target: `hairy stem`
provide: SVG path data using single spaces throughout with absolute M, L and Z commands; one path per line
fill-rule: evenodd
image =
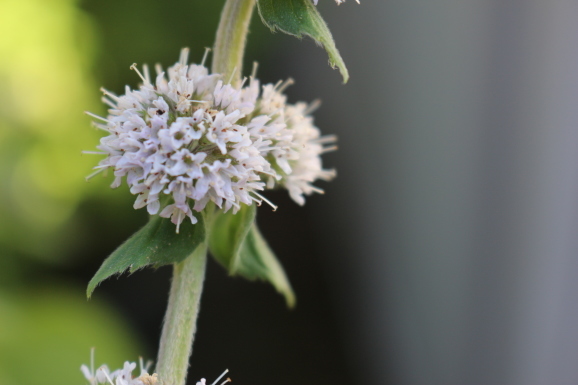
M 241 81 L 243 61 L 246 43 L 246 39 L 251 18 L 256 2 L 256 0 L 227 0 L 221 15 L 220 23 L 217 32 L 214 50 L 212 69 L 212 73 L 220 73 L 224 75 L 223 81 L 226 82 L 232 77 L 231 84 L 238 85 Z
M 174 269 L 168 305 L 163 326 L 156 370 L 163 385 L 185 385 L 186 379 L 199 310 L 199 305 L 204 279 L 207 255 L 207 245 L 203 243 L 197 247 L 193 254 L 182 262 L 174 265 Z M 241 81 L 242 67 L 248 29 L 256 0 L 226 0 L 217 32 L 213 59 L 212 72 L 223 74 L 225 82 L 231 79 L 232 85 L 239 85 Z
M 199 310 L 200 299 L 202 291 L 207 257 L 207 244 L 201 243 L 192 254 L 183 261 L 174 265 L 173 277 L 170 291 L 169 300 L 162 331 L 156 370 L 163 385 L 181 385 L 185 384 L 196 326 Z

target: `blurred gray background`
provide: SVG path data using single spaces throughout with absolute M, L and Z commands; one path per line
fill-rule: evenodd
M 326 229 L 321 242 L 331 250 L 323 258 L 342 325 L 356 383 L 409 385 L 578 384 L 578 250 L 577 246 L 578 222 L 578 2 L 562 0 L 443 1 L 389 0 L 347 4 L 344 8 L 327 7 L 328 20 L 352 74 L 351 83 L 342 88 L 315 61 L 297 78 L 311 91 L 326 90 L 320 120 L 340 136 L 340 151 L 333 159 L 340 173 L 313 217 L 318 226 Z

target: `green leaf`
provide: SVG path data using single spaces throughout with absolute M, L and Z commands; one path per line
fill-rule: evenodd
M 343 78 L 344 83 L 348 82 L 349 75 L 346 67 L 336 47 L 332 36 L 325 22 L 313 4 L 311 0 L 257 0 L 259 13 L 264 24 L 274 32 L 276 30 L 301 38 L 305 35 L 309 36 L 314 39 L 317 43 L 323 45 L 329 56 L 330 65 L 334 68 L 337 66 Z
M 234 275 L 238 269 L 237 266 L 242 245 L 251 227 L 255 220 L 256 212 L 256 205 L 242 205 L 241 209 L 235 214 L 231 212 L 224 213 L 220 211 L 215 212 L 215 216 L 211 224 L 211 229 L 208 242 L 211 253 L 215 258 L 221 264 L 228 270 L 231 275 Z
M 217 261 L 225 267 L 231 276 L 241 276 L 250 280 L 263 280 L 272 284 L 280 294 L 284 296 L 289 307 L 293 307 L 295 303 L 295 295 L 280 263 L 260 233 L 255 222 L 256 209 L 254 205 L 249 206 L 243 206 L 237 214 L 227 213 L 218 213 L 212 223 L 209 238 L 209 249 Z
M 296 300 L 295 295 L 284 271 L 281 265 L 261 234 L 255 222 L 249 232 L 242 247 L 237 268 L 238 274 L 243 276 L 248 279 L 261 279 L 269 282 L 275 287 L 278 292 L 284 296 L 289 307 L 294 307 Z
M 150 264 L 155 268 L 165 265 L 180 262 L 190 255 L 205 239 L 205 226 L 203 216 L 198 214 L 198 222 L 194 225 L 186 219 L 180 226 L 180 233 L 176 234 L 176 226 L 168 219 L 155 215 L 150 218 L 149 222 L 114 251 L 103 263 L 89 283 L 86 296 L 90 297 L 98 284 L 115 274 L 120 274 L 128 270 L 131 273 Z

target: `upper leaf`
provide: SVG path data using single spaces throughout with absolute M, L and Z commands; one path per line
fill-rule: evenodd
M 115 274 L 121 274 L 127 270 L 131 273 L 148 265 L 152 265 L 155 267 L 180 262 L 190 255 L 196 249 L 198 245 L 205 241 L 205 226 L 202 214 L 198 216 L 198 222 L 194 225 L 187 221 L 183 222 L 180 227 L 180 233 L 175 233 L 175 225 L 168 219 L 156 215 L 151 217 L 148 223 L 120 246 L 106 259 L 89 283 L 86 296 L 90 297 L 97 285 L 104 280 Z
M 217 212 L 211 224 L 209 235 L 209 248 L 215 259 L 225 267 L 232 276 L 238 275 L 251 280 L 263 280 L 270 283 L 284 296 L 289 307 L 293 307 L 295 303 L 295 295 L 281 265 L 259 232 L 255 223 L 256 209 L 254 205 L 248 206 L 244 205 L 237 214 Z
M 325 22 L 315 7 L 310 0 L 257 0 L 259 13 L 263 22 L 267 26 L 273 31 L 277 29 L 283 32 L 300 38 L 304 35 L 309 36 L 324 47 L 328 54 L 330 64 L 334 69 L 337 65 L 345 83 L 348 81 L 349 77 L 348 71 L 336 47 L 332 36 Z
M 244 241 L 251 227 L 255 220 L 256 212 L 256 205 L 243 205 L 239 211 L 235 214 L 231 212 L 225 213 L 221 211 L 217 211 L 211 223 L 210 233 L 208 242 L 211 253 L 215 258 L 220 263 L 233 275 L 237 272 L 239 261 L 239 254 Z

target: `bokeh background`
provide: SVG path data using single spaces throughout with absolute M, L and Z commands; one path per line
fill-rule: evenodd
M 291 101 L 323 99 L 315 121 L 324 132 L 338 134 L 341 149 L 324 157 L 327 165 L 338 169 L 338 179 L 325 185 L 326 196 L 312 196 L 304 208 L 297 207 L 282 191 L 268 196 L 281 207 L 275 214 L 263 206 L 259 213 L 259 225 L 287 270 L 298 297 L 298 307 L 290 312 L 270 286 L 229 278 L 215 262 L 210 262 L 192 361 L 190 384 L 204 376 L 211 380 L 228 367 L 236 384 L 264 384 L 529 385 L 578 383 L 578 102 L 578 2 L 571 0 L 364 0 L 360 6 L 352 0 L 338 7 L 330 0 L 320 0 L 319 8 L 329 24 L 352 76 L 348 85 L 342 85 L 338 72 L 328 68 L 326 54 L 311 42 L 269 32 L 254 15 L 246 62 L 259 61 L 259 78 L 266 83 L 293 76 L 297 83 L 287 91 Z M 188 46 L 197 62 L 212 43 L 223 0 L 0 0 L 0 385 L 84 384 L 79 365 L 88 362 L 90 347 L 96 347 L 96 360 L 118 368 L 124 359 L 155 358 L 171 269 L 148 270 L 103 283 L 89 302 L 84 295 L 86 284 L 106 255 L 146 222 L 146 213 L 134 211 L 127 188 L 109 190 L 107 178 L 84 179 L 98 159 L 80 152 L 93 149 L 100 136 L 82 110 L 104 114 L 99 86 L 121 93 L 125 84 L 136 86 L 139 78 L 128 68 L 133 62 L 173 64 L 181 47 Z

